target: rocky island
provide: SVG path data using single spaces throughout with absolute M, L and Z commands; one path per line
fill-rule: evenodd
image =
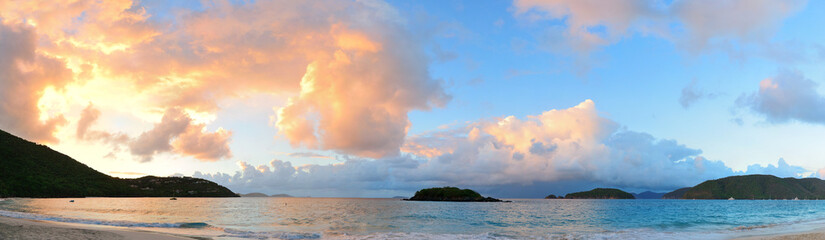
M 417 191 L 413 197 L 408 199 L 402 199 L 408 201 L 442 201 L 465 202 L 510 202 L 488 197 L 484 197 L 475 191 L 468 189 L 460 189 L 456 187 L 443 187 L 439 188 L 430 188 Z
M 46 146 L 34 143 L 0 130 L 0 177 L 0 197 L 30 197 L 43 198 L 66 197 L 239 197 L 235 193 L 216 183 L 203 179 L 187 177 L 161 177 L 149 176 L 133 179 L 116 178 L 97 171 L 59 152 L 53 150 Z
M 633 195 L 624 191 L 618 189 L 608 188 L 598 188 L 588 191 L 572 193 L 565 195 L 564 199 L 636 199 Z

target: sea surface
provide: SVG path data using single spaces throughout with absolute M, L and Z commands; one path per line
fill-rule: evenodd
M 174 201 L 164 198 L 76 198 L 72 199 L 0 199 L 0 216 L 74 223 L 130 227 L 153 231 L 223 239 L 564 239 L 725 239 L 748 236 L 808 231 L 825 226 L 825 201 L 805 200 L 575 200 L 510 199 L 514 202 L 493 203 L 441 202 L 415 202 L 390 199 L 300 198 L 180 198 Z

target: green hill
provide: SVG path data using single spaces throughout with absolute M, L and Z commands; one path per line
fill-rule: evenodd
M 692 188 L 688 187 L 685 187 L 687 188 L 681 188 L 665 194 L 662 197 L 662 199 L 682 199 L 686 192 Z
M 631 194 L 618 189 L 608 188 L 597 188 L 589 191 L 572 193 L 565 195 L 564 199 L 635 199 L 635 197 Z
M 489 197 L 484 197 L 475 191 L 468 189 L 461 189 L 454 187 L 444 187 L 440 188 L 430 188 L 417 191 L 413 197 L 405 200 L 414 201 L 446 201 L 469 202 L 502 202 L 502 200 Z
M 237 195 L 226 188 L 208 180 L 188 177 L 160 177 L 148 176 L 135 179 L 124 179 L 112 177 L 97 171 L 63 154 L 53 150 L 45 146 L 34 143 L 0 130 L 0 197 L 171 197 L 236 197 Z
M 734 176 L 713 180 L 706 181 L 692 188 L 686 192 L 682 198 L 687 199 L 726 199 L 732 197 L 738 199 L 792 199 L 796 198 L 803 199 L 825 199 L 825 181 L 815 178 L 806 178 L 802 179 L 792 178 L 781 178 L 770 175 L 748 175 L 744 176 Z

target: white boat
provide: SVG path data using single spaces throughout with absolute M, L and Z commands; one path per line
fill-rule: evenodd
M 736 200 L 732 197 L 731 197 L 727 200 Z

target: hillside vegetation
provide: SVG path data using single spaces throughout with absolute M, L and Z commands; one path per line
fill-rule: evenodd
M 588 191 L 572 193 L 565 195 L 564 199 L 636 199 L 633 195 L 624 191 L 618 189 L 608 188 L 598 188 Z
M 0 197 L 36 197 L 40 198 L 51 197 L 174 197 L 236 197 L 237 195 L 226 188 L 208 180 L 188 177 L 160 177 L 148 176 L 135 179 L 124 179 L 112 177 L 97 171 L 63 154 L 53 150 L 46 146 L 34 143 L 0 130 Z
M 474 191 L 469 189 L 461 189 L 454 187 L 442 187 L 440 188 L 430 188 L 417 191 L 413 197 L 406 200 L 415 201 L 448 201 L 471 202 L 501 202 L 501 200 L 493 198 L 487 197 L 486 198 Z
M 665 194 L 662 197 L 662 199 L 682 199 L 686 192 L 692 188 L 690 187 L 684 187 L 686 188 L 681 188 Z
M 713 180 L 706 181 L 689 189 L 682 197 L 684 199 L 726 199 L 732 197 L 738 199 L 792 199 L 796 198 L 803 199 L 825 199 L 825 181 L 815 178 L 806 178 L 802 179 L 792 178 L 781 178 L 770 175 L 747 175 L 745 176 L 734 176 Z

